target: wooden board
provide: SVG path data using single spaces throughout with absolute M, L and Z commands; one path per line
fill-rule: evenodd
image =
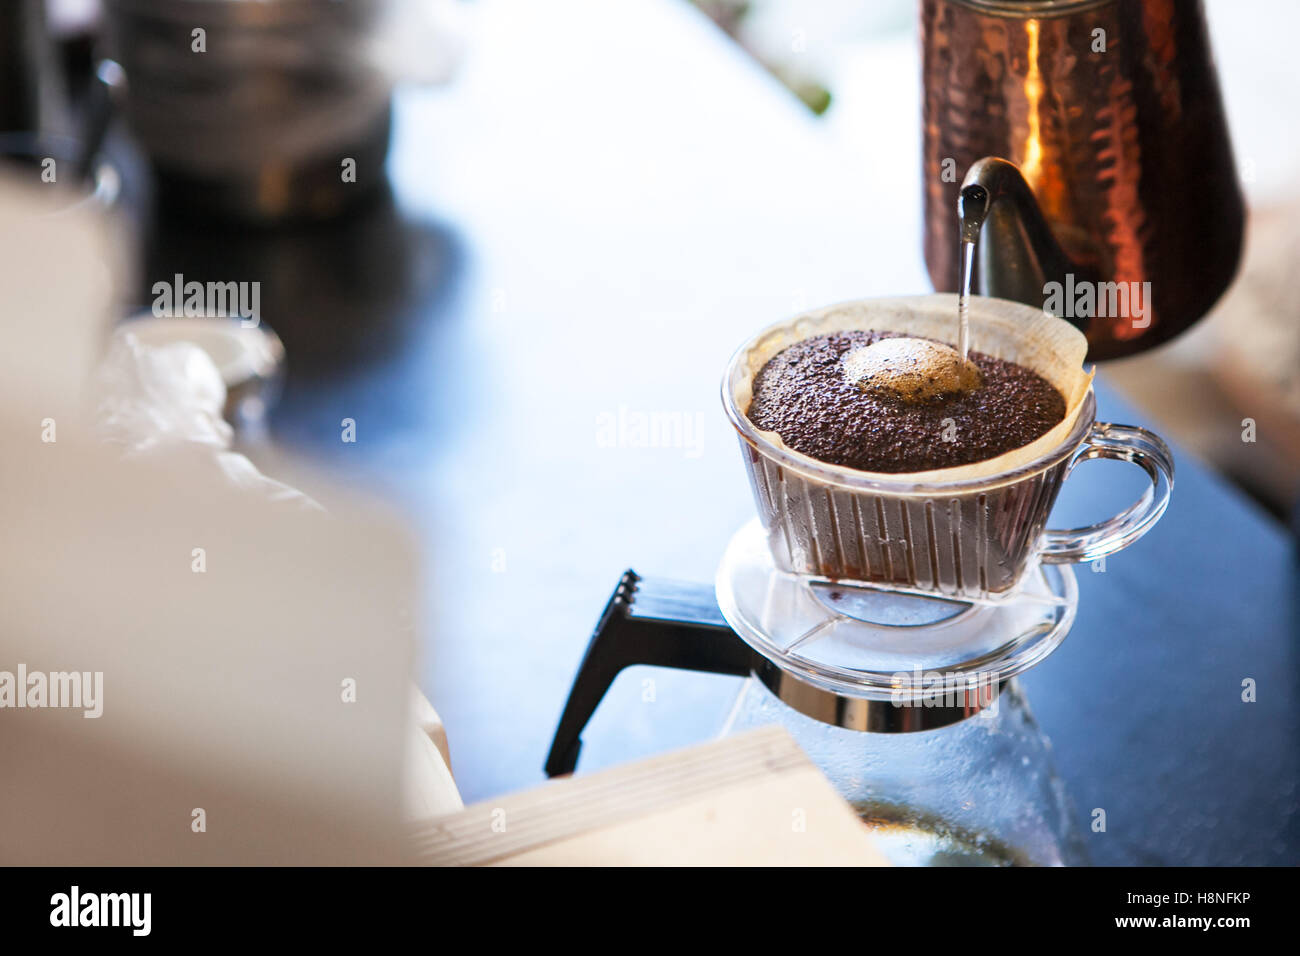
M 533 790 L 481 803 L 415 827 L 413 838 L 414 863 L 436 865 L 887 865 L 854 813 L 783 729 L 771 727 L 582 777 L 553 782 Z

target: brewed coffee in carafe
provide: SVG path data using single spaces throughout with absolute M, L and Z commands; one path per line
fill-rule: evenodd
M 787 730 L 845 797 L 871 831 L 878 849 L 897 866 L 946 866 L 1082 865 L 1087 861 L 1077 814 L 1054 768 L 1049 745 L 1014 680 L 977 714 L 947 726 L 914 733 L 870 733 L 838 727 L 793 711 L 755 679 L 747 682 L 725 727 L 726 735 L 777 722 Z

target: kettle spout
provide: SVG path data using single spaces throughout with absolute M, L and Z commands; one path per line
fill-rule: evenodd
M 1074 273 L 1076 279 L 1087 278 L 1090 272 L 1074 264 L 1060 246 L 1043 216 L 1032 190 L 1015 164 L 996 157 L 984 157 L 970 167 L 961 187 L 958 205 L 961 242 L 977 243 L 976 268 L 972 286 L 979 294 L 1022 302 L 1040 308 L 1044 305 L 1048 282 L 1065 282 L 1067 273 Z M 1082 327 L 1087 321 L 1073 320 Z

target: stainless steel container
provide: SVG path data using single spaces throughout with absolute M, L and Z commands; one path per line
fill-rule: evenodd
M 157 172 L 159 199 L 164 206 L 224 218 L 269 222 L 290 218 L 331 216 L 382 181 L 389 134 L 390 78 L 373 63 L 372 39 L 383 7 L 378 0 L 108 0 L 112 48 L 130 78 L 127 119 Z M 355 163 L 355 179 L 346 175 L 346 160 Z

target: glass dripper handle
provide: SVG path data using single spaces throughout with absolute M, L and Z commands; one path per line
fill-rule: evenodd
M 1139 466 L 1146 472 L 1151 482 L 1140 498 L 1121 513 L 1094 525 L 1064 530 L 1045 530 L 1039 558 L 1046 563 L 1068 563 L 1092 561 L 1129 546 L 1149 530 L 1166 509 L 1174 483 L 1174 464 L 1172 452 L 1160 437 L 1145 429 L 1134 426 L 1098 422 L 1093 424 L 1087 437 L 1071 459 L 1066 477 L 1083 461 L 1096 458 L 1105 458 L 1130 462 Z
M 642 578 L 630 569 L 623 574 L 600 619 L 580 665 L 553 740 L 545 766 L 548 777 L 573 772 L 581 747 L 581 733 L 614 679 L 625 667 L 641 664 L 748 677 L 755 663 L 755 652 L 724 622 L 711 585 Z

